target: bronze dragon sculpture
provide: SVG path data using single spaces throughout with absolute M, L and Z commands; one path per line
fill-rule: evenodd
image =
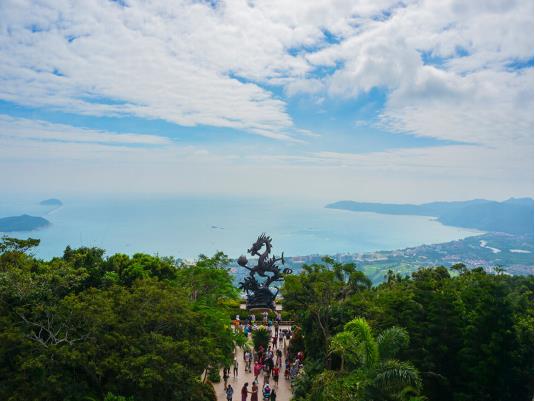
M 247 266 L 248 262 L 247 258 L 243 255 L 238 258 L 237 263 L 241 266 L 249 270 L 249 274 L 240 284 L 240 288 L 247 293 L 247 305 L 248 309 L 259 308 L 274 308 L 274 301 L 279 291 L 278 287 L 272 286 L 277 290 L 275 294 L 269 289 L 274 283 L 282 280 L 285 274 L 291 274 L 292 270 L 287 268 L 280 270 L 277 263 L 285 264 L 283 253 L 280 258 L 275 256 L 269 257 L 272 249 L 271 238 L 264 233 L 262 233 L 247 252 L 252 256 L 258 257 L 258 261 L 256 266 L 252 267 Z M 255 275 L 266 279 L 261 282 L 258 281 Z

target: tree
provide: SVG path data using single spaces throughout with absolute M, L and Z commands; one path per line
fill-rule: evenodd
M 338 354 L 342 359 L 339 374 L 335 375 L 330 371 L 326 371 L 318 378 L 319 382 L 314 386 L 317 396 L 326 400 L 343 400 L 358 399 L 379 400 L 400 399 L 403 393 L 409 388 L 418 392 L 421 387 L 421 381 L 418 370 L 411 364 L 394 359 L 400 350 L 407 346 L 409 339 L 406 331 L 398 327 L 388 328 L 375 339 L 366 320 L 357 317 L 346 324 L 343 331 L 333 336 L 330 342 L 330 352 Z M 343 365 L 346 359 L 348 366 Z
M 358 271 L 354 263 L 341 264 L 330 258 L 323 258 L 324 264 L 304 265 L 302 272 L 298 275 L 292 275 L 285 277 L 285 283 L 281 290 L 283 297 L 283 305 L 285 310 L 301 321 L 308 352 L 310 348 L 321 352 L 310 352 L 311 355 L 316 355 L 321 358 L 328 358 L 328 347 L 334 321 L 333 317 L 339 312 L 339 306 L 347 299 L 371 287 L 371 282 L 362 271 Z
M 185 281 L 178 282 L 178 270 L 171 260 L 142 254 L 104 257 L 104 252 L 96 248 L 66 249 L 64 256 L 44 263 L 22 252 L 26 248 L 18 245 L 15 250 L 11 244 L 0 257 L 0 399 L 18 400 L 82 400 L 125 399 L 150 401 L 163 399 L 200 400 L 216 400 L 210 385 L 201 382 L 201 373 L 210 367 L 223 365 L 231 359 L 235 338 L 228 324 L 228 309 L 222 298 L 233 300 L 233 293 L 226 290 L 233 285 L 228 273 L 218 275 L 217 286 L 212 285 L 210 274 L 197 276 L 195 285 L 205 288 L 205 293 L 195 301 L 191 300 L 192 287 Z

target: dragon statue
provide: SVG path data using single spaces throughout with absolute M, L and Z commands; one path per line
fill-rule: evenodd
M 279 257 L 269 257 L 272 249 L 271 238 L 265 234 L 263 232 L 247 251 L 252 257 L 258 257 L 257 265 L 253 267 L 249 267 L 247 257 L 243 255 L 238 258 L 237 263 L 248 270 L 249 274 L 240 284 L 240 288 L 246 292 L 247 296 L 247 309 L 275 309 L 275 299 L 280 289 L 272 284 L 283 280 L 285 274 L 291 274 L 292 270 L 288 268 L 281 270 L 278 266 L 278 262 L 285 263 L 283 254 Z M 277 290 L 274 294 L 270 288 L 273 286 Z M 256 275 L 260 277 L 262 281 L 259 281 Z

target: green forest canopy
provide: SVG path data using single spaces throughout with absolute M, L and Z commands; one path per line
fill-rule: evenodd
M 467 270 L 462 264 L 454 266 L 454 276 L 444 267 L 424 268 L 405 278 L 390 271 L 385 283 L 373 288 L 354 264 L 340 264 L 326 257 L 324 263 L 306 266 L 300 274 L 287 277 L 283 289 L 283 308 L 301 325 L 302 345 L 306 355 L 306 374 L 301 377 L 295 392 L 297 400 L 323 401 L 409 399 L 415 394 L 437 401 L 509 401 L 527 401 L 533 398 L 533 276 L 511 276 L 503 274 L 488 274 L 482 269 Z M 394 359 L 375 357 L 371 367 L 366 364 L 362 354 L 367 347 L 380 347 L 386 333 L 393 330 L 398 333 L 392 341 Z M 388 387 L 379 375 L 385 373 L 385 363 L 395 369 L 400 378 L 413 379 L 414 383 L 401 387 Z M 359 324 L 365 325 L 368 334 L 355 336 L 348 324 L 356 317 L 364 319 Z M 383 384 L 382 391 L 377 391 L 378 382 Z M 391 380 L 398 377 L 390 373 Z
M 227 258 L 220 253 L 211 258 L 202 257 L 195 266 L 175 266 L 174 260 L 141 254 L 131 256 L 116 254 L 105 259 L 103 250 L 96 248 L 66 249 L 63 256 L 45 262 L 28 255 L 27 251 L 39 241 L 4 239 L 0 247 L 0 400 L 103 400 L 109 393 L 121 396 L 131 396 L 133 400 L 214 400 L 213 388 L 200 380 L 207 367 L 229 364 L 234 345 L 233 335 L 228 326 L 228 309 L 236 304 L 238 293 L 226 268 Z
M 40 241 L 4 238 L 0 243 L 0 399 L 13 401 L 102 400 L 163 401 L 170 400 L 214 400 L 215 395 L 204 373 L 230 363 L 234 344 L 242 342 L 229 330 L 229 317 L 235 314 L 239 303 L 239 295 L 228 269 L 229 259 L 221 253 L 209 258 L 202 255 L 194 266 L 177 265 L 174 260 L 145 254 L 104 256 L 104 250 L 96 248 L 66 249 L 63 256 L 45 262 L 32 256 L 31 251 Z M 530 400 L 533 395 L 533 276 L 524 277 L 485 273 L 482 269 L 469 270 L 458 264 L 454 275 L 444 267 L 422 269 L 405 278 L 390 272 L 385 282 L 376 288 L 354 264 L 341 264 L 327 258 L 321 263 L 305 266 L 299 275 L 288 276 L 282 289 L 284 312 L 299 325 L 290 346 L 291 354 L 305 351 L 305 368 L 294 386 L 296 400 L 324 401 L 333 400 L 436 400 L 441 401 Z

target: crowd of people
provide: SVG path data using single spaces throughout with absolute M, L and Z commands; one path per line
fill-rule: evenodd
M 270 342 L 266 349 L 263 345 L 244 349 L 243 356 L 244 372 L 253 374 L 254 378 L 249 388 L 249 383 L 244 383 L 241 389 L 241 401 L 259 401 L 260 395 L 263 401 L 276 401 L 279 382 L 282 372 L 285 379 L 292 383 L 302 368 L 305 354 L 298 352 L 292 359 L 288 348 L 292 335 L 292 328 L 281 327 L 281 313 L 276 313 L 274 319 L 269 318 L 268 312 L 263 312 L 261 322 L 257 321 L 254 313 L 242 320 L 238 314 L 232 323 L 235 330 L 242 333 L 248 338 L 261 326 L 265 328 L 270 335 Z M 223 369 L 223 375 L 225 391 L 228 401 L 233 401 L 234 389 L 228 382 L 230 375 L 230 367 Z M 235 356 L 232 367 L 233 377 L 236 378 L 239 374 L 239 361 Z

